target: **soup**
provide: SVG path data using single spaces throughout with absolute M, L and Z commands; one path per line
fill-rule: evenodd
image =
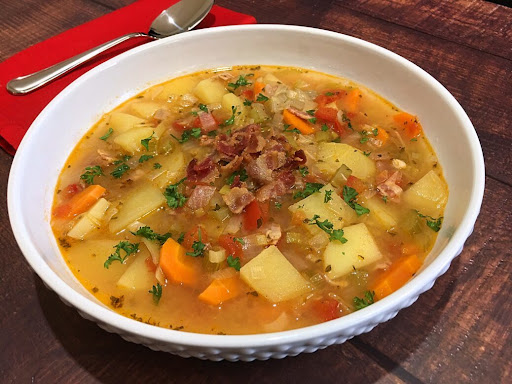
M 416 116 L 400 110 L 365 87 L 345 79 L 299 68 L 263 66 L 241 66 L 193 73 L 150 88 L 103 116 L 74 149 L 62 172 L 57 185 L 51 223 L 63 256 L 77 279 L 102 303 L 123 315 L 149 324 L 183 331 L 216 334 L 248 334 L 282 331 L 332 320 L 369 306 L 400 288 L 418 272 L 441 227 L 448 191 L 442 170 Z

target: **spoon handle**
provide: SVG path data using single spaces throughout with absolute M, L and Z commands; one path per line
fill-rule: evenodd
M 28 75 L 23 76 L 13 79 L 7 83 L 7 90 L 14 95 L 22 95 L 33 91 L 39 88 L 61 76 L 103 52 L 131 38 L 138 37 L 151 37 L 144 33 L 129 33 L 100 45 L 87 51 L 70 58 L 54 65 Z

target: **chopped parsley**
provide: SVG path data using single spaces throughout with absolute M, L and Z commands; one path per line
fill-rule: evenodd
M 334 241 L 336 240 L 342 243 L 342 244 L 347 242 L 347 239 L 343 237 L 345 232 L 341 229 L 334 229 L 332 223 L 327 220 L 327 219 L 323 221 L 319 221 L 320 216 L 314 215 L 312 219 L 305 219 L 311 225 L 317 225 L 318 227 L 329 235 L 329 241 Z
M 227 258 L 227 262 L 228 266 L 233 268 L 237 271 L 240 271 L 241 266 L 239 257 L 234 257 L 231 255 L 230 254 Z
M 125 163 L 123 163 L 119 165 L 110 173 L 114 178 L 121 178 L 125 172 L 126 173 L 129 169 L 130 171 L 130 166 Z
M 226 126 L 233 125 L 235 121 L 236 111 L 237 113 L 237 107 L 233 106 L 231 107 L 232 111 L 232 114 L 230 118 L 224 121 L 225 122 L 221 124 L 222 127 Z M 242 112 L 238 112 L 239 115 Z
M 184 182 L 187 178 L 184 178 L 174 184 L 170 184 L 165 190 L 163 194 L 167 201 L 168 207 L 175 209 L 183 206 L 187 199 L 183 194 L 178 191 L 179 185 Z
M 413 138 L 409 141 L 414 142 L 418 141 L 417 140 L 417 138 Z
M 309 170 L 307 166 L 303 166 L 305 167 L 299 167 L 299 173 L 300 173 L 302 177 L 304 177 L 309 174 Z
M 124 265 L 125 260 L 129 255 L 134 254 L 138 251 L 139 243 L 131 243 L 127 241 L 121 241 L 113 247 L 116 249 L 114 253 L 110 255 L 104 264 L 104 268 L 108 269 L 112 262 L 117 261 Z M 124 256 L 121 256 L 121 251 L 124 251 Z
M 141 144 L 146 150 L 147 152 L 149 149 L 149 143 L 152 139 L 154 134 L 154 131 L 149 137 L 141 140 Z
M 370 305 L 374 303 L 374 299 L 375 293 L 374 291 L 366 291 L 363 298 L 355 297 L 353 298 L 353 302 L 355 310 L 359 310 L 369 306 Z
M 387 198 L 388 200 L 387 196 L 383 196 L 382 199 L 384 202 L 385 203 L 387 204 Z
M 124 155 L 123 157 L 122 155 L 122 158 L 113 162 L 114 165 L 118 165 L 131 159 L 132 156 L 128 155 Z
M 315 110 L 308 110 L 305 112 L 311 116 L 314 116 L 315 114 Z
M 417 213 L 420 218 L 425 218 L 426 220 L 426 225 L 431 229 L 436 232 L 440 230 L 442 225 L 443 217 L 441 217 L 437 218 L 437 219 L 430 216 L 421 214 L 420 212 L 416 210 Z
M 183 231 L 178 238 L 177 241 L 180 244 L 182 244 L 184 240 L 185 234 Z
M 305 198 L 319 191 L 324 185 L 320 183 L 311 183 L 307 182 L 305 188 L 301 191 L 296 192 L 293 196 L 294 199 L 299 198 Z
M 283 132 L 291 132 L 300 134 L 302 132 L 296 128 L 294 128 L 290 129 L 291 125 L 287 124 L 284 124 L 283 128 L 284 128 Z
M 275 202 L 274 205 L 276 209 L 281 209 L 282 207 L 282 203 L 278 202 Z
M 144 154 L 142 155 L 141 155 L 138 161 L 140 163 L 142 163 L 153 158 L 155 156 L 151 155 L 148 155 Z
M 204 251 L 207 245 L 203 243 L 202 240 L 201 228 L 198 228 L 198 240 L 194 241 L 192 245 L 192 248 L 193 252 L 188 252 L 185 254 L 193 257 L 196 257 L 203 256 Z
M 326 131 L 328 131 L 329 127 L 324 123 L 323 125 L 322 123 L 321 130 L 325 132 Z
M 367 152 L 363 151 L 363 154 L 367 157 L 369 157 L 371 153 L 372 152 Z
M 370 213 L 369 209 L 362 206 L 356 202 L 356 197 L 358 196 L 358 192 L 353 188 L 346 185 L 343 187 L 343 191 L 342 193 L 344 201 L 353 209 L 355 210 L 357 215 L 359 216 Z
M 324 203 L 328 203 L 328 202 L 333 199 L 332 198 L 331 196 L 333 191 L 331 190 L 325 190 L 325 192 Z
M 331 92 L 326 92 L 325 95 L 328 96 L 332 96 L 335 94 Z
M 372 130 L 372 132 L 374 136 L 378 136 L 378 128 L 376 128 Z
M 209 113 L 208 107 L 204 104 L 199 104 L 199 109 L 207 113 Z
M 233 88 L 233 90 L 236 90 L 238 87 L 250 85 L 253 83 L 248 82 L 246 78 L 242 75 L 241 74 L 235 83 L 228 83 L 228 87 Z
M 313 124 L 316 124 L 317 118 L 315 117 L 308 119 L 308 123 L 309 122 Z
M 237 242 L 243 245 L 245 245 L 245 242 L 243 238 L 241 237 L 233 237 L 233 242 Z
M 159 169 L 163 166 L 159 163 L 154 163 L 153 166 L 154 169 Z
M 106 134 L 100 137 L 100 139 L 105 141 L 110 137 L 113 132 L 114 132 L 112 128 L 109 128 Z
M 151 290 L 147 291 L 153 295 L 153 300 L 155 305 L 158 305 L 162 295 L 162 287 L 158 282 L 157 285 L 153 285 Z
M 245 169 L 244 169 L 233 172 L 229 177 L 226 178 L 226 184 L 231 185 L 233 184 L 236 176 L 239 176 L 241 182 L 248 180 L 248 175 Z
M 143 237 L 153 241 L 158 241 L 162 246 L 167 240 L 167 239 L 171 237 L 171 233 L 166 233 L 162 235 L 155 232 L 148 226 L 144 226 L 140 228 L 135 232 L 130 232 L 134 235 Z
M 344 114 L 342 114 L 342 121 L 347 123 L 348 128 L 352 130 L 353 130 L 352 123 L 351 125 L 351 120 Z
M 93 184 L 94 180 L 94 177 L 104 175 L 101 167 L 97 165 L 97 166 L 90 167 L 86 167 L 85 170 L 84 175 L 83 173 L 80 177 L 81 180 L 85 180 L 83 181 L 88 184 Z
M 201 129 L 199 128 L 191 128 L 193 129 L 183 131 L 182 135 L 180 139 L 175 136 L 171 134 L 172 137 L 180 143 L 183 143 L 188 141 L 191 137 L 195 138 L 199 138 L 201 135 Z
M 256 101 L 259 102 L 265 102 L 269 100 L 269 98 L 264 95 L 261 92 L 257 97 Z
M 247 99 L 245 99 L 245 101 L 243 103 L 244 106 L 251 106 L 253 102 Z

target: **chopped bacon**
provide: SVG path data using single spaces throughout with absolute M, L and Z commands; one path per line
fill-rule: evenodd
M 234 187 L 226 194 L 222 196 L 224 201 L 228 207 L 232 212 L 236 214 L 240 214 L 246 206 L 252 202 L 255 198 L 253 194 L 249 192 L 247 188 Z
M 308 112 L 300 111 L 299 109 L 292 107 L 290 107 L 286 109 L 294 115 L 302 119 L 307 120 L 312 118 L 312 116 L 307 113 Z
M 256 196 L 257 200 L 261 202 L 269 200 L 269 199 L 278 197 L 290 192 L 291 187 L 295 184 L 295 178 L 290 171 L 284 171 L 272 182 L 263 186 L 256 192 Z
M 215 193 L 216 188 L 213 186 L 198 185 L 192 192 L 186 203 L 187 207 L 193 210 L 196 210 L 202 208 L 207 205 Z
M 286 161 L 286 154 L 283 152 L 274 151 L 270 151 L 261 155 L 253 161 L 249 163 L 246 169 L 249 176 L 253 178 L 256 182 L 264 183 L 271 182 L 273 179 L 272 175 L 274 170 L 278 169 L 285 165 Z
M 248 147 L 250 142 L 253 141 L 252 136 L 261 136 L 260 126 L 256 124 L 251 124 L 242 129 L 235 132 L 230 136 L 223 134 L 219 136 L 216 142 L 216 147 L 217 151 L 224 155 L 228 158 L 233 158 L 238 155 L 241 155 L 244 150 Z
M 214 144 L 215 140 L 215 138 L 207 135 L 201 135 L 199 139 L 199 145 L 202 146 L 209 146 Z
M 388 178 L 382 183 L 378 184 L 377 189 L 379 193 L 383 196 L 388 197 L 392 200 L 399 201 L 401 193 L 403 192 L 402 188 L 398 184 L 401 178 L 401 172 L 396 171 Z M 382 173 L 387 172 L 388 171 L 383 171 Z
M 219 175 L 219 170 L 213 162 L 211 157 L 207 157 L 201 162 L 199 164 L 197 159 L 192 159 L 187 167 L 187 181 L 194 183 L 200 182 L 207 183 L 213 182 Z
M 239 169 L 242 164 L 243 160 L 243 157 L 239 156 L 236 156 L 235 158 L 225 165 L 221 166 L 221 170 L 226 173 L 231 173 Z
M 281 228 L 279 224 L 273 223 L 269 226 L 271 227 L 266 231 L 265 235 L 267 240 L 267 244 L 273 244 L 273 245 L 277 244 L 280 239 L 282 235 Z
M 306 164 L 307 160 L 307 158 L 305 153 L 302 149 L 294 152 L 293 158 L 289 157 L 286 162 L 285 167 L 287 169 L 296 169 L 301 165 L 302 165 Z
M 217 123 L 212 114 L 210 113 L 200 113 L 198 117 L 200 122 L 202 132 L 205 133 L 211 132 L 217 128 Z
M 154 113 L 153 118 L 154 118 L 161 121 L 166 119 L 172 116 L 172 114 L 168 109 L 164 108 L 160 108 Z
M 80 192 L 84 189 L 81 185 L 77 184 L 70 184 L 64 189 L 64 193 L 67 197 L 71 197 Z

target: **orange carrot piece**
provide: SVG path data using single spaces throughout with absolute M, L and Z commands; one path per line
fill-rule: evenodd
M 283 112 L 283 118 L 285 123 L 289 125 L 290 125 L 290 129 L 298 129 L 301 133 L 306 135 L 313 134 L 315 131 L 313 127 L 309 124 L 303 120 L 291 113 L 289 110 L 285 109 Z
M 258 96 L 263 90 L 265 86 L 265 84 L 261 82 L 255 82 L 254 84 L 253 91 L 254 95 L 253 95 L 255 102 Z
M 362 94 L 360 90 L 356 88 L 351 90 L 343 97 L 338 100 L 337 103 L 338 108 L 343 110 L 349 115 L 353 115 L 359 112 L 360 105 Z
M 207 303 L 214 305 L 218 305 L 226 301 L 236 297 L 241 293 L 241 289 L 238 276 L 232 276 L 234 277 L 213 280 L 213 282 L 197 297 L 201 300 Z
M 193 286 L 197 283 L 199 274 L 195 264 L 195 260 L 185 254 L 185 248 L 181 245 L 171 238 L 169 238 L 162 247 L 160 251 L 160 259 L 159 264 L 163 272 L 168 279 L 176 283 L 182 283 L 185 285 Z
M 422 250 L 417 244 L 413 243 L 405 243 L 407 244 L 403 244 L 401 248 L 402 255 L 408 256 L 409 255 L 422 253 Z
M 70 218 L 80 214 L 89 210 L 106 191 L 106 189 L 99 185 L 91 185 L 80 192 L 76 194 L 68 201 L 62 204 L 55 209 L 53 213 L 56 217 L 66 218 Z
M 347 179 L 346 185 L 354 189 L 359 193 L 363 193 L 367 188 L 366 184 L 360 179 L 352 175 L 350 175 Z
M 378 132 L 376 136 L 374 138 L 381 141 L 381 146 L 385 144 L 387 141 L 389 137 L 389 134 L 385 130 L 381 128 L 377 128 Z
M 418 136 L 422 133 L 422 127 L 417 118 L 417 117 L 405 112 L 401 112 L 393 116 L 394 121 L 409 139 L 414 138 Z
M 418 271 L 422 264 L 419 258 L 415 255 L 411 255 L 404 257 L 392 264 L 389 270 L 384 273 L 377 281 L 373 288 L 375 294 L 375 298 L 379 300 L 391 294 L 403 286 Z

